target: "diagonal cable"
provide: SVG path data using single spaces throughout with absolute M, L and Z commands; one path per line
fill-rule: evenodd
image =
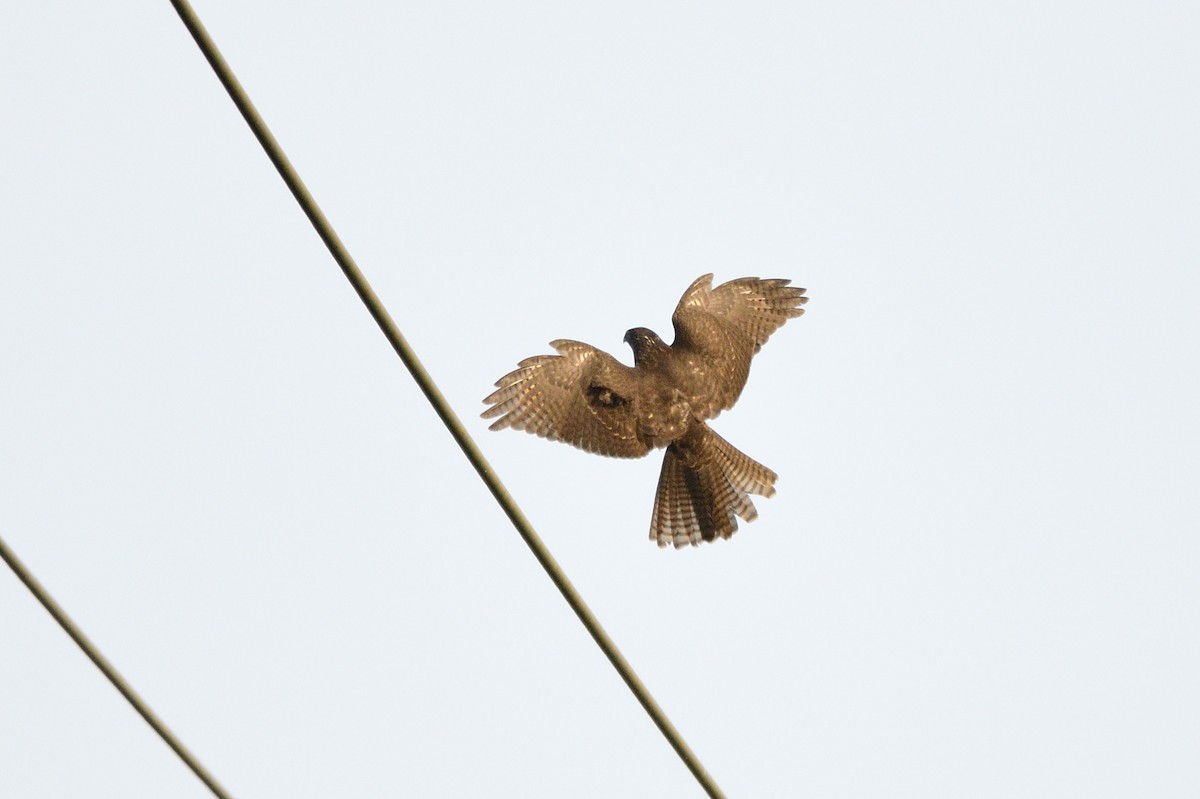
M 453 437 L 548 575 L 653 721 L 707 793 L 714 798 L 724 795 L 595 617 L 501 482 L 409 345 L 287 158 L 187 0 L 171 0 L 181 19 L 282 178 L 362 301 Z
M 160 737 L 218 799 L 232 799 L 230 795 L 171 731 L 66 613 L 0 537 L 0 557 L 85 654 Z

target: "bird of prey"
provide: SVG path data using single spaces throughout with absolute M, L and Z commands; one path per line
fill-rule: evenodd
M 711 273 L 696 279 L 683 295 L 673 315 L 674 342 L 669 346 L 649 328 L 630 328 L 623 339 L 633 350 L 634 367 L 626 366 L 607 353 L 575 340 L 556 340 L 549 343 L 558 355 L 538 355 L 521 361 L 516 370 L 501 378 L 484 402 L 490 406 L 481 416 L 496 419 L 489 428 L 522 430 L 606 456 L 639 458 L 659 447 L 666 447 L 650 527 L 650 536 L 661 548 L 671 544 L 677 548 L 731 536 L 737 529 L 736 516 L 750 522 L 758 514 L 748 495 L 773 496 L 777 474 L 727 443 L 705 423 L 735 404 L 747 381 L 751 360 L 771 335 L 789 319 L 802 315 L 808 296 L 785 279 L 740 278 L 713 288 Z

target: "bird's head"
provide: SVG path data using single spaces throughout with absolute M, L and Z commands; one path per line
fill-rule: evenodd
M 623 339 L 631 348 L 633 352 L 635 365 L 643 363 L 654 357 L 658 353 L 667 351 L 668 347 L 656 333 L 646 328 L 639 327 L 628 330 Z

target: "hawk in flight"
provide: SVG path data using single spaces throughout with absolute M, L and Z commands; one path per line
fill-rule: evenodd
M 803 314 L 807 297 L 803 288 L 789 286 L 789 280 L 745 277 L 712 288 L 712 274 L 699 277 L 684 293 L 672 317 L 676 338 L 669 346 L 648 328 L 632 328 L 623 337 L 633 350 L 634 366 L 630 368 L 603 351 L 578 341 L 558 340 L 549 343 L 558 355 L 539 355 L 521 361 L 516 370 L 498 380 L 482 418 L 496 418 L 489 429 L 514 428 L 607 456 L 640 458 L 655 448 L 666 447 L 649 534 L 662 548 L 671 543 L 677 548 L 731 536 L 737 530 L 736 516 L 749 522 L 758 515 L 748 495 L 773 496 L 776 474 L 727 443 L 705 423 L 735 404 L 746 383 L 752 357 L 785 321 Z

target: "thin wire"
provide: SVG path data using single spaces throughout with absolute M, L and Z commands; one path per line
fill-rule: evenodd
M 231 795 L 222 787 L 212 775 L 170 730 L 66 613 L 0 537 L 0 556 L 9 567 L 62 628 L 112 684 L 161 738 L 218 799 L 231 799 Z
M 595 617 L 501 482 L 420 362 L 302 181 L 191 7 L 187 0 L 171 0 L 181 19 L 282 178 L 371 315 L 474 468 L 558 589 L 656 725 L 710 797 L 724 796 L 716 784 Z

